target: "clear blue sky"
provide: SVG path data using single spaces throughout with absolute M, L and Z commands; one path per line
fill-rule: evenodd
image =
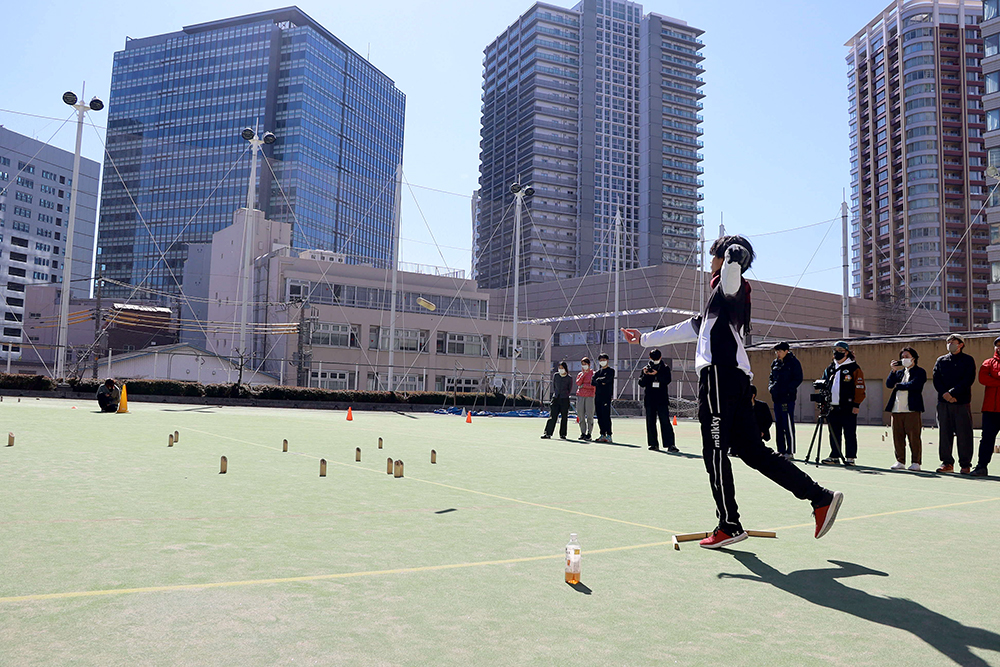
M 644 4 L 644 11 L 668 15 L 705 30 L 704 182 L 706 237 L 715 235 L 722 214 L 728 231 L 757 235 L 839 218 L 821 245 L 827 225 L 758 237 L 756 278 L 794 284 L 809 266 L 799 285 L 836 292 L 841 290 L 839 209 L 844 189 L 849 186 L 846 93 L 845 42 L 888 4 L 861 0 L 823 3 L 792 1 L 740 3 L 727 0 L 655 0 Z M 506 0 L 483 2 L 443 0 L 433 3 L 394 0 L 317 2 L 301 0 L 298 6 L 386 73 L 407 96 L 404 171 L 409 183 L 467 195 L 477 187 L 482 50 L 531 4 Z M 107 99 L 113 54 L 123 48 L 126 36 L 141 37 L 178 30 L 187 25 L 289 5 L 258 0 L 182 0 L 159 5 L 135 2 L 49 0 L 6 4 L 3 14 L 5 63 L 0 78 L 0 109 L 64 118 L 72 111 L 61 102 L 61 93 L 87 82 L 87 94 Z M 415 188 L 415 198 L 404 190 L 401 260 L 470 269 L 471 227 L 469 199 Z M 60 123 L 0 111 L 0 123 L 12 130 L 47 141 Z M 84 156 L 102 161 L 101 143 L 90 129 L 85 135 Z M 67 123 L 51 142 L 72 151 L 75 131 Z M 444 256 L 433 243 L 420 213 L 427 219 Z M 103 126 L 103 113 L 94 122 Z

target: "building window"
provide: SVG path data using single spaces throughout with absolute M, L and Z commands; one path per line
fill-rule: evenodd
M 353 383 L 354 373 L 345 371 L 311 371 L 310 376 L 310 387 L 334 390 L 347 390 L 353 388 Z
M 989 131 L 1000 129 L 1000 109 L 993 109 L 986 112 L 986 130 Z
M 1000 322 L 1000 302 L 992 302 L 992 322 Z
M 488 356 L 488 349 L 483 340 L 483 336 L 476 334 L 464 334 L 456 333 L 438 332 L 437 347 L 438 354 L 473 356 Z
M 353 325 L 328 323 L 317 323 L 314 327 L 311 336 L 311 344 L 319 346 L 342 347 L 351 347 L 355 348 L 359 347 L 358 340 L 358 327 Z
M 1000 51 L 1000 34 L 995 34 L 984 37 L 985 57 L 989 57 L 997 55 Z
M 984 12 L 983 17 L 983 22 L 998 17 L 998 8 L 1000 8 L 1000 0 L 983 0 L 983 7 Z M 994 321 L 998 321 L 996 317 L 994 317 Z M 996 304 L 994 304 L 994 309 L 996 308 Z
M 473 393 L 479 391 L 480 382 L 480 378 L 459 378 L 443 376 L 436 376 L 435 387 L 435 391 L 442 391 L 450 393 Z

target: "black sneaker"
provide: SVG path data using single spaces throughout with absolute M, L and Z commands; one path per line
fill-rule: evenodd
M 567 436 L 565 435 L 560 435 L 560 439 L 565 440 L 567 439 Z
M 820 464 L 827 465 L 841 465 L 841 459 L 834 457 L 829 457 L 822 460 Z
M 669 453 L 680 453 L 680 450 L 676 447 L 668 447 L 666 451 Z
M 551 439 L 551 435 L 547 434 L 543 434 L 542 436 L 541 434 L 541 439 Z
M 660 448 L 657 446 L 650 446 L 647 448 L 651 451 L 660 451 Z
M 971 471 L 970 476 L 977 477 L 987 477 L 988 473 L 986 468 L 977 467 Z
M 591 440 L 591 436 L 588 434 L 581 434 L 580 439 L 586 441 L 587 441 Z

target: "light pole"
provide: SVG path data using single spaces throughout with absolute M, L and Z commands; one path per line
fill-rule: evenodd
M 77 128 L 70 202 L 66 232 L 58 336 L 56 352 L 55 379 L 64 379 L 66 353 L 68 349 L 68 323 L 74 242 L 74 232 L 79 186 L 79 179 L 84 116 L 86 111 L 101 111 L 105 104 L 95 96 L 89 103 L 80 102 L 76 94 L 68 90 L 61 96 L 64 103 L 76 109 L 78 113 Z
M 250 143 L 251 172 L 248 184 L 244 236 L 244 244 L 242 260 L 242 295 L 239 346 L 240 364 L 240 381 L 241 383 L 243 365 L 248 357 L 248 352 L 246 343 L 248 314 L 252 281 L 252 250 L 254 229 L 251 229 L 251 213 L 255 208 L 257 153 L 263 145 L 273 144 L 276 140 L 276 136 L 271 132 L 266 132 L 260 138 L 254 129 L 247 127 L 242 131 L 241 136 Z
M 513 241 L 514 261 L 512 280 L 514 289 L 513 304 L 513 315 L 511 361 L 512 365 L 510 389 L 516 403 L 516 389 L 517 359 L 519 355 L 518 334 L 518 316 L 520 272 L 521 232 L 522 210 L 525 198 L 534 195 L 534 190 L 531 186 L 523 187 L 519 181 L 510 185 L 510 191 L 515 197 L 515 215 Z

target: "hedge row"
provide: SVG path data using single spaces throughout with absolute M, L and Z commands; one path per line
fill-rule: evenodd
M 201 384 L 196 382 L 167 380 L 132 380 L 127 382 L 129 395 L 202 397 L 219 398 L 234 397 L 271 400 L 425 405 L 500 406 L 515 407 L 513 397 L 492 393 L 403 392 L 338 390 L 266 385 L 255 386 L 227 384 Z M 6 374 L 0 373 L 0 390 L 54 391 L 57 387 L 55 382 L 46 376 Z M 68 382 L 74 391 L 84 394 L 95 394 L 102 381 L 73 379 Z M 516 399 L 516 407 L 547 407 L 547 403 L 521 396 Z M 617 409 L 641 409 L 642 402 L 629 400 L 614 400 Z

